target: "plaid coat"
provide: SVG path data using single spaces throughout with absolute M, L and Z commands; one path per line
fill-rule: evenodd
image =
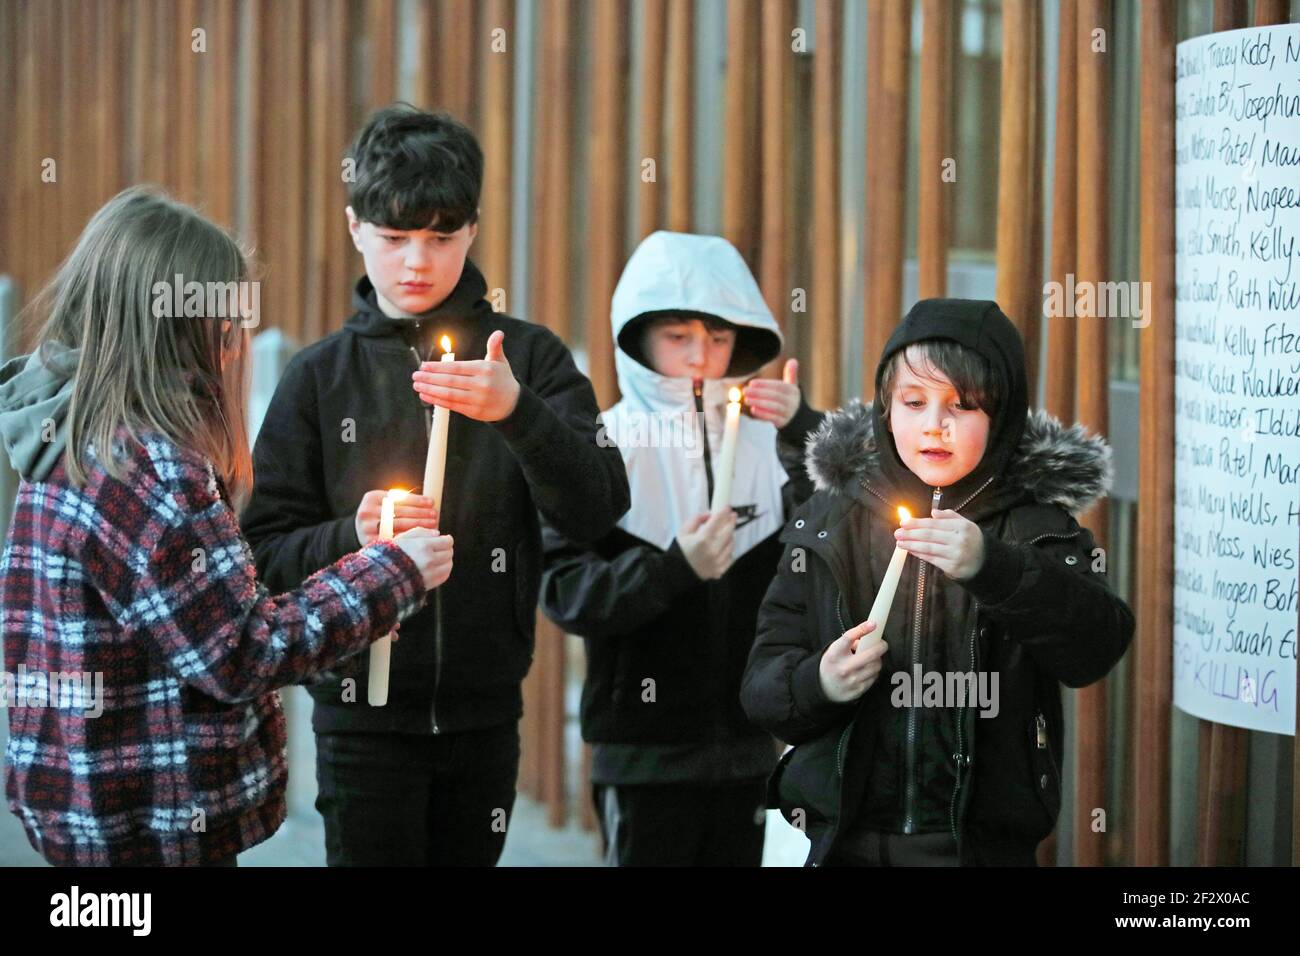
M 142 446 L 130 443 L 131 472 L 117 481 L 95 460 L 85 488 L 71 486 L 61 461 L 45 482 L 21 483 L 0 569 L 0 609 L 7 680 L 26 686 L 28 707 L 9 703 L 10 735 L 5 755 L 7 800 L 38 851 L 54 865 L 193 865 L 227 858 L 271 836 L 285 818 L 286 729 L 276 689 L 309 679 L 341 658 L 358 652 L 422 606 L 425 594 L 418 566 L 391 542 L 371 545 L 314 574 L 296 591 L 272 596 L 256 579 L 254 563 L 225 492 L 207 461 L 147 432 Z M 102 674 L 102 700 L 91 701 L 81 688 L 59 694 L 42 707 L 47 674 Z

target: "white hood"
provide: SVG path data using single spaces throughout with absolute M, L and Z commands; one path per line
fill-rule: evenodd
M 666 314 L 718 318 L 737 326 L 737 340 L 727 378 L 703 381 L 703 408 L 713 469 L 719 465 L 728 389 L 743 383 L 780 352 L 784 339 L 742 257 L 728 241 L 718 237 L 657 231 L 646 238 L 633 252 L 612 297 L 611 319 L 621 400 L 603 416 L 607 434 L 621 448 L 631 487 L 632 507 L 618 525 L 646 542 L 667 550 L 684 521 L 709 508 L 709 494 L 692 379 L 661 376 L 641 361 L 640 340 L 645 320 Z M 772 424 L 741 415 L 731 503 L 738 513 L 734 552 L 738 558 L 783 525 L 781 488 L 788 478 L 776 454 L 776 431 Z

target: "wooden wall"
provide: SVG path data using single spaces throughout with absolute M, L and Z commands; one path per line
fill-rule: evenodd
M 696 127 L 694 31 L 708 0 L 541 0 L 531 6 L 532 35 L 516 36 L 518 6 L 507 0 L 0 0 L 0 163 L 10 177 L 0 196 L 0 270 L 15 278 L 24 297 L 47 279 L 95 208 L 129 183 L 156 182 L 234 230 L 254 250 L 263 278 L 263 321 L 306 344 L 339 327 L 361 264 L 346 235 L 340 164 L 344 147 L 368 110 L 398 97 L 453 111 L 478 131 L 488 160 L 481 231 L 473 256 L 513 308 L 512 228 L 528 209 L 528 316 L 583 347 L 602 407 L 616 401 L 607 302 L 632 240 L 658 228 L 697 229 Z M 1044 328 L 1039 297 L 1045 278 L 1105 278 L 1110 267 L 1107 210 L 1112 177 L 1104 136 L 1084 135 L 1109 123 L 1111 63 L 1089 45 L 1094 28 L 1111 29 L 1111 0 L 1056 0 L 1059 36 L 1043 37 L 1044 0 L 1000 0 L 1002 62 L 996 183 L 941 175 L 957 144 L 955 70 L 962 4 L 949 0 L 865 0 L 866 34 L 843 29 L 855 0 L 815 0 L 806 24 L 793 0 L 726 0 L 725 79 L 720 107 L 721 231 L 741 250 L 804 361 L 802 381 L 814 404 L 826 408 L 847 399 L 839 347 L 849 323 L 860 327 L 862 367 L 871 369 L 902 308 L 907 216 L 917 215 L 916 248 L 922 295 L 945 295 L 958 190 L 996 191 L 997 296 L 1026 339 L 1031 360 L 1046 335 L 1048 360 L 1041 370 L 1048 410 L 1107 432 L 1107 323 L 1089 317 Z M 1134 821 L 1121 862 L 1168 863 L 1172 510 L 1172 201 L 1174 0 L 1148 0 L 1141 17 L 1141 275 L 1153 283 L 1155 320 L 1141 340 L 1142 444 L 1134 648 L 1133 790 L 1119 810 Z M 570 664 L 561 634 L 540 620 L 537 660 L 527 683 L 521 788 L 547 801 L 553 824 L 567 820 L 564 690 Z M 1245 732 L 1206 724 L 1202 737 L 1201 862 L 1230 862 L 1240 856 Z M 1074 860 L 1094 865 L 1115 857 L 1106 835 L 1090 832 L 1088 813 L 1106 802 L 1108 715 L 1104 683 L 1076 697 Z M 868 125 L 864 225 L 847 235 L 849 199 L 843 194 L 840 131 L 847 118 Z M 1215 28 L 1286 20 L 1286 2 L 1219 0 Z M 864 248 L 865 294 L 861 312 L 845 312 L 841 243 Z M 532 111 L 526 195 L 515 193 L 514 140 L 520 110 Z M 867 56 L 866 90 L 841 90 L 843 59 Z M 1054 102 L 1044 103 L 1044 42 L 1055 42 L 1058 80 Z M 1104 503 L 1083 518 L 1104 548 L 1111 523 Z M 909 128 L 919 130 L 919 163 L 909 167 L 905 145 Z M 919 13 L 922 57 L 913 65 L 912 16 Z M 515 80 L 526 62 L 529 100 L 516 100 Z M 790 309 L 796 286 L 810 294 L 806 315 Z M 56 162 L 57 182 L 40 179 L 46 158 Z M 794 31 L 811 28 L 816 42 L 800 47 Z M 917 188 L 917 210 L 905 208 L 908 182 Z M 913 68 L 919 71 L 919 103 L 909 96 Z M 205 52 L 193 52 L 195 28 L 204 30 Z M 1041 189 L 1046 165 L 1053 171 L 1051 195 Z M 402 55 L 414 30 L 414 60 Z

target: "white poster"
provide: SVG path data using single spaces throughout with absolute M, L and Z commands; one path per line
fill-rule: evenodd
M 1189 714 L 1229 725 L 1284 734 L 1295 733 L 1297 633 L 1297 566 L 1300 550 L 1300 247 L 1300 24 L 1217 33 L 1188 40 L 1177 46 L 1176 127 L 1176 431 L 1175 474 L 1174 703 Z

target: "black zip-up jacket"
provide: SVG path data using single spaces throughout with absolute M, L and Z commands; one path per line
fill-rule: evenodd
M 1101 679 L 1123 655 L 1134 631 L 1132 611 L 1110 589 L 1092 537 L 1074 518 L 1107 492 L 1111 452 L 1102 440 L 1038 412 L 1026 415 L 1019 336 L 994 304 L 929 299 L 896 329 L 881 361 L 911 342 L 940 337 L 958 340 L 986 357 L 1002 378 L 1004 413 L 991 423 L 985 456 L 972 474 L 940 492 L 939 508 L 955 510 L 982 529 L 986 560 L 975 577 L 958 582 L 916 556 L 909 556 L 883 636 L 890 647 L 876 682 L 859 700 L 834 704 L 821 691 L 820 656 L 844 631 L 865 620 L 895 548 L 896 506 L 906 503 L 915 515 L 930 513 L 930 491 L 904 467 L 880 423 L 879 410 L 855 403 L 830 416 L 808 448 L 808 469 L 818 490 L 781 534 L 786 550 L 759 613 L 758 634 L 742 685 L 742 701 L 750 718 L 793 746 L 773 774 L 768 799 L 811 837 L 810 865 L 825 862 L 845 832 L 860 827 L 903 833 L 951 831 L 964 864 L 1033 864 L 1036 845 L 1053 829 L 1059 809 L 1063 746 L 1060 686 L 1081 687 Z M 916 664 L 927 670 L 998 677 L 996 706 L 984 710 L 976 699 L 959 706 L 894 706 L 894 673 L 912 674 Z
M 586 639 L 587 673 L 581 698 L 580 717 L 583 740 L 595 743 L 673 744 L 704 742 L 716 737 L 771 739 L 747 719 L 739 703 L 740 680 L 754 639 L 757 611 L 782 551 L 778 530 L 741 556 L 719 580 L 703 581 L 693 571 L 675 538 L 665 551 L 617 527 L 599 541 L 586 546 L 576 545 L 548 528 L 544 529 L 545 567 L 541 604 L 545 613 L 563 629 Z M 786 516 L 813 493 L 803 462 L 804 442 L 822 421 L 822 414 L 802 402 L 799 411 L 778 435 L 778 455 L 790 479 L 782 489 Z M 642 680 L 654 678 L 658 689 L 653 704 L 644 702 Z M 708 500 L 700 502 L 700 511 L 708 510 Z M 707 486 L 712 498 L 712 475 Z
M 341 330 L 298 352 L 284 372 L 259 433 L 254 452 L 255 486 L 241 522 L 263 580 L 274 591 L 290 590 L 313 572 L 360 546 L 353 521 L 361 498 L 368 489 L 422 488 L 432 411 L 412 389 L 411 376 L 442 334 L 450 335 L 458 359 L 482 359 L 490 333 L 504 331 L 504 352 L 521 389 L 515 412 L 501 422 L 487 423 L 452 414 L 440 528 L 456 540 L 451 577 L 429 595 L 426 609 L 405 622 L 392 650 L 389 702 L 382 708 L 366 703 L 368 653 L 353 658 L 346 676 L 355 679 L 355 702 L 345 702 L 344 672 L 308 688 L 316 703 L 312 724 L 317 732 L 356 731 L 447 733 L 499 725 L 522 715 L 521 683 L 531 663 L 541 567 L 540 512 L 547 522 L 579 542 L 598 538 L 609 530 L 630 505 L 627 477 L 617 448 L 598 445 L 599 413 L 591 383 L 577 368 L 565 343 L 544 327 L 495 313 L 484 298 L 487 284 L 469 260 L 457 285 L 441 306 L 415 319 L 392 319 L 378 310 L 368 277 L 357 282 L 353 315 Z

